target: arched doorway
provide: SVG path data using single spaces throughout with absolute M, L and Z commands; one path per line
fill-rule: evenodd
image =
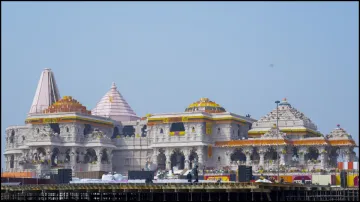
M 242 149 L 235 149 L 235 150 L 231 155 L 230 157 L 232 162 L 236 161 L 235 162 L 241 161 L 239 162 L 241 163 L 245 163 L 246 161 L 246 156 L 243 152 Z
M 51 166 L 57 166 L 58 162 L 58 157 L 60 153 L 59 149 L 58 148 L 54 148 L 52 152 L 51 159 Z
M 265 162 L 263 162 L 269 166 L 274 164 L 278 158 L 278 155 L 275 149 L 276 148 L 270 147 L 266 152 L 264 158 Z
M 258 164 L 260 159 L 260 156 L 258 152 L 257 148 L 254 148 L 250 156 L 250 161 L 251 159 L 252 164 Z
M 194 161 L 198 159 L 198 157 L 197 153 L 193 150 L 192 150 L 189 157 L 189 168 L 187 169 L 192 169 L 194 165 Z
M 174 151 L 171 156 L 170 158 L 171 160 L 171 170 L 173 167 L 177 167 L 177 169 L 182 170 L 184 169 L 184 165 L 185 157 L 183 153 L 178 150 L 174 150 Z
M 338 157 L 339 159 L 340 148 L 338 147 L 332 147 L 334 148 L 330 148 L 330 150 L 328 154 L 328 162 L 329 166 L 333 167 L 337 167 Z
M 308 149 L 308 153 L 305 156 L 305 161 L 312 160 L 310 161 L 314 160 L 317 160 L 319 156 L 319 150 L 317 148 L 313 147 L 309 147 Z
M 84 159 L 84 162 L 87 163 L 96 163 L 98 159 L 96 153 L 94 149 L 90 148 L 91 149 L 87 149 L 86 152 Z
M 159 170 L 165 170 L 166 168 L 166 157 L 163 150 L 160 150 L 160 152 L 157 157 L 157 166 Z
M 108 151 L 105 149 L 103 149 L 100 155 L 101 155 L 101 163 L 103 164 L 107 164 L 111 161 L 109 161 Z

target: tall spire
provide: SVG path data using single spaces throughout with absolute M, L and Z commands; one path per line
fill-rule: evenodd
M 138 120 L 139 118 L 131 108 L 129 105 L 117 89 L 117 88 L 114 82 L 113 81 L 110 91 L 107 92 L 97 104 L 95 108 L 92 111 L 92 115 L 107 117 L 117 121 L 131 121 Z
M 43 110 L 47 109 L 48 107 L 57 101 L 61 99 L 54 75 L 51 69 L 46 68 L 41 74 L 40 79 L 38 83 L 37 89 L 30 109 L 29 114 L 43 113 Z

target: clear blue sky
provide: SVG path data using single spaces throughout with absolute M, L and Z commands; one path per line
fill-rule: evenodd
M 191 103 L 202 97 L 208 97 L 222 105 L 229 111 L 243 115 L 250 113 L 256 120 L 276 107 L 274 101 L 286 97 L 291 104 L 313 120 L 323 134 L 328 134 L 338 123 L 350 133 L 358 143 L 359 125 L 359 11 L 358 2 L 172 2 L 27 2 L 2 2 L 1 19 L 2 76 L 1 125 L 2 140 L 4 140 L 5 128 L 10 125 L 22 125 L 30 108 L 40 74 L 44 68 L 53 68 L 61 95 L 70 95 L 91 109 L 109 89 L 113 81 L 117 83 L 118 88 L 138 115 L 143 116 L 147 113 L 181 112 Z

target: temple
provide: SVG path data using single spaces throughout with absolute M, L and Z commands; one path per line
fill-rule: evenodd
M 128 170 L 139 170 L 143 169 L 164 170 L 176 169 L 185 171 L 192 168 L 195 162 L 199 164 L 202 172 L 206 170 L 236 170 L 238 165 L 245 165 L 252 166 L 254 174 L 280 172 L 289 174 L 302 173 L 329 173 L 336 172 L 337 163 L 341 157 L 343 162 L 351 162 L 355 160 L 354 148 L 357 146 L 351 136 L 339 124 L 329 135 L 323 135 L 317 128 L 315 123 L 294 107 L 285 99 L 272 111 L 258 120 L 252 118 L 248 115 L 241 115 L 230 112 L 219 104 L 207 98 L 201 98 L 187 107 L 184 112 L 148 114 L 143 117 L 138 117 L 113 83 L 110 89 L 100 100 L 94 109 L 89 110 L 72 96 L 66 96 L 60 97 L 53 72 L 49 69 L 45 69 L 41 75 L 31 108 L 23 126 L 11 126 L 6 129 L 6 147 L 4 155 L 6 160 L 6 172 L 12 172 L 35 171 L 42 174 L 50 170 L 62 168 L 71 168 L 75 174 L 82 172 L 105 172 L 114 171 L 126 175 Z

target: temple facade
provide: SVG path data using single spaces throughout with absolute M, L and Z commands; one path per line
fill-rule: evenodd
M 317 126 L 308 118 L 294 107 L 285 99 L 274 109 L 268 114 L 258 120 L 226 111 L 223 107 L 207 98 L 202 98 L 198 101 L 191 104 L 182 112 L 176 113 L 169 113 L 149 114 L 143 117 L 138 117 L 113 83 L 110 89 L 100 100 L 94 109 L 89 110 L 74 98 L 70 96 L 61 97 L 53 73 L 50 69 L 46 69 L 42 72 L 39 82 L 30 110 L 23 126 L 11 126 L 6 129 L 6 145 L 5 152 L 6 172 L 36 171 L 40 173 L 59 168 L 71 168 L 75 172 L 82 172 L 115 171 L 126 175 L 128 170 L 155 169 L 167 170 L 174 169 L 184 170 L 192 168 L 195 162 L 200 166 L 201 170 L 236 170 L 238 165 L 248 165 L 253 167 L 254 174 L 280 171 L 284 173 L 309 173 L 334 172 L 340 156 L 345 162 L 355 161 L 355 142 L 349 134 L 339 125 L 328 135 L 324 135 L 318 131 Z

